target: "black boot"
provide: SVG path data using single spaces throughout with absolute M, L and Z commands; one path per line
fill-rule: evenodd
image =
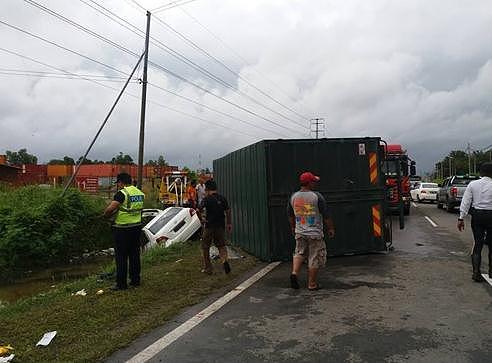
M 481 259 L 481 255 L 476 254 L 472 254 L 471 258 L 472 260 L 473 273 L 472 278 L 475 282 L 481 282 L 485 281 L 480 271 Z

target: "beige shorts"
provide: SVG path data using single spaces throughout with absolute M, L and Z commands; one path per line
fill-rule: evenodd
M 325 266 L 326 262 L 326 246 L 325 242 L 323 238 L 313 238 L 297 235 L 296 236 L 296 246 L 294 252 L 294 257 L 299 256 L 303 257 L 308 259 L 308 268 L 319 268 Z

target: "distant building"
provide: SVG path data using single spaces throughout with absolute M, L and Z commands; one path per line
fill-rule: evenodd
M 0 182 L 5 182 L 10 184 L 14 184 L 17 183 L 19 174 L 20 174 L 22 169 L 18 167 L 8 165 L 4 164 L 0 164 Z

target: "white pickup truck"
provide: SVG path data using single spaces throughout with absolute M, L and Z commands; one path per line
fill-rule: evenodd
M 479 176 L 462 176 L 457 175 L 446 178 L 440 187 L 437 198 L 437 206 L 440 210 L 444 207 L 449 212 L 453 212 L 455 207 L 459 206 L 460 204 L 467 185 L 473 180 L 479 179 Z

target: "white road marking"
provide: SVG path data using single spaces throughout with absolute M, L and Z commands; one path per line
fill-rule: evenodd
M 128 360 L 127 363 L 141 363 L 146 362 L 151 359 L 165 348 L 185 334 L 221 308 L 271 271 L 282 262 L 273 262 L 268 265 L 245 281 L 191 318 L 143 350 Z
M 417 208 L 418 208 L 418 205 L 414 202 L 412 202 L 412 205 Z
M 492 286 L 492 279 L 487 275 L 489 274 L 485 274 L 486 273 L 482 274 L 482 275 L 487 282 Z
M 437 227 L 438 226 L 432 219 L 427 216 L 425 216 L 425 218 L 433 227 Z

